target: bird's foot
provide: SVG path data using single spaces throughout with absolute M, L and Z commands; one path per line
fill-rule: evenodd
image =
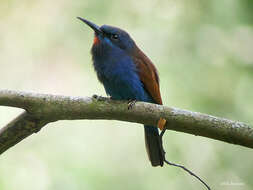
M 135 104 L 137 101 L 137 100 L 130 99 L 129 101 L 128 99 L 128 110 L 132 109 Z
M 99 96 L 95 94 L 91 97 L 97 100 L 98 101 L 103 101 L 107 100 L 107 98 L 102 96 Z

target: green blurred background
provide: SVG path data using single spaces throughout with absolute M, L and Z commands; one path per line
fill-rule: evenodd
M 137 1 L 133 0 L 125 1 L 110 0 L 106 1 L 90 0 L 84 1 L 52 0 L 0 0 L 0 89 L 32 91 L 42 93 L 58 94 L 78 96 L 105 95 L 103 87 L 98 82 L 91 63 L 90 49 L 93 39 L 93 31 L 74 17 L 81 16 L 101 25 L 106 24 L 117 26 L 128 31 L 142 50 L 151 58 L 159 70 L 161 81 L 161 91 L 165 105 L 206 113 L 253 124 L 253 17 L 253 0 L 214 0 L 210 1 L 194 0 L 165 1 L 153 0 Z M 152 168 L 147 158 L 144 146 L 143 129 L 141 125 L 115 121 L 81 121 L 61 121 L 50 124 L 37 134 L 31 136 L 0 156 L 0 190 L 60 190 L 99 189 L 134 189 L 138 190 L 169 189 L 182 189 L 195 190 L 204 188 L 198 181 L 180 169 L 172 167 Z M 237 189 L 248 190 L 253 189 L 253 152 L 249 149 L 187 134 L 168 131 L 165 137 L 165 146 L 168 160 L 183 164 L 203 178 L 214 189 L 230 190 Z M 2 127 L 19 114 L 22 110 L 4 107 L 0 107 L 0 126 Z

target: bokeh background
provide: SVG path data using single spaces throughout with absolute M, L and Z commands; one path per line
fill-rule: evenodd
M 0 5 L 0 89 L 6 89 L 78 96 L 105 95 L 103 87 L 98 82 L 91 63 L 90 49 L 93 39 L 93 31 L 74 17 L 81 16 L 91 20 L 100 25 L 108 24 L 120 27 L 128 31 L 140 47 L 153 61 L 159 70 L 161 81 L 161 91 L 165 105 L 201 112 L 253 124 L 253 10 L 252 0 L 214 0 L 210 1 L 194 0 L 168 0 L 122 1 L 110 0 L 106 1 L 90 0 L 83 1 L 79 0 L 35 0 L 1 0 Z M 180 169 L 172 167 L 152 168 L 147 158 L 144 146 L 143 127 L 138 124 L 114 121 L 81 121 L 61 121 L 50 124 L 37 134 L 32 135 L 0 156 L 0 190 L 43 190 L 120 189 L 152 190 L 157 189 L 182 189 L 195 190 L 204 188 L 198 181 Z M 231 190 L 235 189 L 244 190 L 253 189 L 253 151 L 247 148 L 228 144 L 205 138 L 172 131 L 167 131 L 164 142 L 168 160 L 185 165 L 204 179 L 214 189 Z M 4 107 L 0 107 L 0 126 L 2 127 L 19 114 L 22 110 Z

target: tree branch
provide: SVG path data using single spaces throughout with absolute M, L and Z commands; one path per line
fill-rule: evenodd
M 245 123 L 233 121 L 208 115 L 165 106 L 141 102 L 136 103 L 131 110 L 127 110 L 127 101 L 117 101 L 106 98 L 73 97 L 44 94 L 40 94 L 23 92 L 6 90 L 0 90 L 0 105 L 21 108 L 25 109 L 26 111 L 0 130 L 0 154 L 16 144 L 33 133 L 38 131 L 49 122 L 60 120 L 91 119 L 97 119 L 116 120 L 132 122 L 156 126 L 158 121 L 161 117 L 167 119 L 166 127 L 167 129 L 201 136 L 223 141 L 229 143 L 241 145 L 246 147 L 253 148 L 253 128 Z
M 4 152 L 16 144 L 32 134 L 39 131 L 41 128 L 47 124 L 47 122 L 41 121 L 34 118 L 29 114 L 26 112 L 24 112 L 21 114 L 11 122 L 1 129 L 0 130 L 0 154 Z

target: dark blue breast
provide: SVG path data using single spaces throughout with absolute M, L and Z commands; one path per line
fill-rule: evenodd
M 95 70 L 99 79 L 104 86 L 106 93 L 114 99 L 121 100 L 126 100 L 133 99 L 141 101 L 145 101 L 152 102 L 152 100 L 145 90 L 141 81 L 139 77 L 137 69 L 131 57 L 123 51 L 117 48 L 113 49 L 107 49 L 102 52 L 104 53 L 98 52 L 102 50 L 92 50 L 93 60 Z

